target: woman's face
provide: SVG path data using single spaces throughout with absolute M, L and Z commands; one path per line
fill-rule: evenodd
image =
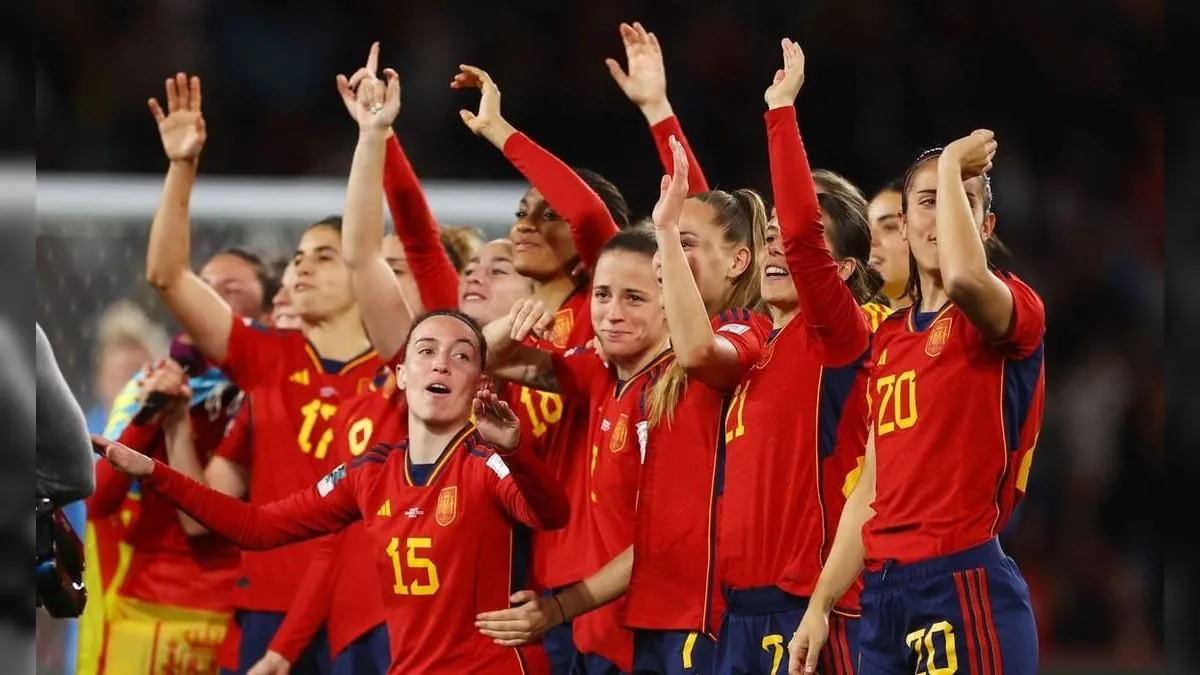
M 459 289 L 460 309 L 482 326 L 507 314 L 517 301 L 531 294 L 533 290 L 531 281 L 517 272 L 514 262 L 513 244 L 509 240 L 499 239 L 486 243 L 469 262 L 460 279 Z

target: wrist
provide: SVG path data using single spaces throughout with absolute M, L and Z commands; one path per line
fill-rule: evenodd
M 360 127 L 359 134 L 359 144 L 365 144 L 378 145 L 384 143 L 392 132 L 390 125 L 382 128 L 374 127 Z
M 768 110 L 774 110 L 782 108 L 792 107 L 794 104 L 794 100 L 768 100 L 767 103 Z
M 191 157 L 168 157 L 169 162 L 169 166 L 187 169 L 195 169 L 198 163 L 199 156 L 195 156 Z
M 663 99 L 652 101 L 639 105 L 639 109 L 647 121 L 649 125 L 653 126 L 669 118 L 674 116 L 673 110 L 668 100 L 664 97 Z
M 501 117 L 490 123 L 482 130 L 481 135 L 496 147 L 503 151 L 509 139 L 516 134 L 516 129 Z

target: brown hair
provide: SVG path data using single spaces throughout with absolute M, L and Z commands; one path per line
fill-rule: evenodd
M 811 171 L 815 189 L 819 193 L 828 193 L 852 205 L 857 206 L 860 202 L 865 212 L 867 200 L 863 190 L 842 175 L 832 170 L 818 168 Z
M 482 245 L 482 236 L 476 228 L 465 226 L 448 226 L 440 226 L 440 236 L 441 242 L 456 271 L 461 274 L 470 260 L 475 256 L 478 250 Z
M 860 306 L 875 298 L 883 284 L 883 276 L 869 264 L 871 237 L 866 214 L 865 203 L 860 204 L 858 200 L 847 201 L 829 192 L 817 194 L 819 206 L 829 218 L 822 223 L 832 246 L 830 252 L 834 260 L 854 259 L 855 270 L 845 282 Z
M 761 302 L 760 271 L 762 250 L 768 216 L 762 197 L 752 189 L 745 188 L 729 192 L 714 190 L 698 193 L 690 197 L 710 206 L 715 213 L 714 223 L 722 229 L 724 242 L 732 246 L 747 246 L 750 252 L 750 264 L 734 282 L 730 291 L 716 311 L 723 312 L 733 308 L 759 309 Z M 655 382 L 648 394 L 647 417 L 650 425 L 655 426 L 665 418 L 672 424 L 674 411 L 686 387 L 686 371 L 675 360 Z

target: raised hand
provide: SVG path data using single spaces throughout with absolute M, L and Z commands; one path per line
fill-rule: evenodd
M 385 132 L 390 129 L 399 113 L 401 105 L 401 94 L 399 78 L 397 72 L 389 68 L 384 70 L 385 81 L 364 78 L 360 83 L 355 93 L 356 99 L 354 116 L 361 131 L 376 131 Z
M 652 217 L 656 230 L 677 227 L 688 192 L 688 161 L 681 143 L 672 135 L 669 140 L 673 161 L 673 175 L 664 175 L 660 185 L 660 196 L 652 212 Z
M 476 427 L 483 438 L 490 444 L 502 453 L 510 452 L 516 448 L 520 439 L 520 420 L 506 402 L 499 398 L 486 383 L 477 392 L 472 402 L 472 410 Z
M 351 118 L 357 121 L 358 102 L 356 93 L 359 87 L 364 81 L 377 79 L 380 43 L 376 40 L 370 47 L 365 65 L 357 70 L 348 78 L 341 73 L 336 76 L 337 89 L 345 107 Z
M 654 33 L 647 31 L 638 21 L 632 24 L 622 23 L 619 28 L 626 54 L 627 72 L 621 69 L 620 63 L 610 57 L 604 60 L 613 79 L 631 102 L 643 109 L 667 103 L 665 68 L 660 45 Z
M 531 298 L 525 298 L 515 303 L 509 313 L 510 331 L 510 338 L 515 342 L 524 342 L 531 334 L 542 339 L 552 328 L 554 320 L 554 315 L 546 310 L 545 305 L 542 301 Z
M 526 644 L 537 639 L 547 631 L 563 622 L 560 604 L 553 597 L 543 596 L 531 590 L 522 590 L 510 596 L 510 602 L 513 606 L 507 609 L 485 612 L 477 615 L 475 624 L 481 634 L 493 639 L 496 644 L 506 647 L 514 647 Z
M 171 359 L 162 359 L 155 363 L 144 380 L 140 384 L 142 404 L 153 394 L 162 394 L 169 397 L 169 402 L 155 418 L 152 422 L 178 422 L 186 413 L 192 394 L 187 375 L 180 364 Z
M 93 449 L 96 453 L 102 455 L 115 468 L 125 474 L 139 478 L 150 475 L 154 468 L 154 461 L 148 457 L 122 444 L 107 439 L 99 435 L 93 434 L 91 438 Z
M 952 162 L 958 165 L 964 179 L 970 179 L 988 172 L 992 169 L 994 158 L 998 145 L 993 131 L 986 129 L 977 129 L 967 136 L 959 139 L 947 145 L 939 158 L 939 162 Z
M 157 100 L 153 98 L 148 99 L 148 105 L 158 127 L 166 156 L 171 161 L 195 160 L 200 154 L 206 140 L 206 125 L 201 112 L 201 82 L 198 76 L 189 77 L 181 72 L 165 81 L 167 111 L 165 115 Z
M 783 61 L 783 68 L 776 71 L 773 81 L 764 94 L 764 100 L 770 109 L 793 105 L 798 94 L 804 82 L 805 74 L 805 55 L 797 43 L 785 37 L 781 42 Z
M 503 143 L 512 132 L 511 128 L 502 117 L 500 108 L 501 96 L 500 90 L 490 76 L 484 71 L 476 67 L 464 64 L 460 66 L 460 72 L 455 75 L 451 83 L 451 88 L 460 90 L 474 88 L 481 91 L 478 112 L 474 113 L 466 109 L 460 109 L 459 114 L 464 123 L 473 133 L 484 137 L 502 149 Z

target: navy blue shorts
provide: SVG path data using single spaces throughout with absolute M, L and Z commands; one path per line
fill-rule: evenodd
M 715 643 L 708 635 L 696 632 L 644 630 L 634 630 L 634 646 L 633 675 L 707 675 L 712 672 L 715 653 Z
M 542 644 L 550 662 L 552 675 L 570 675 L 577 657 L 577 649 L 573 641 L 572 623 L 568 621 L 549 630 L 542 637 Z M 543 592 L 544 596 L 549 596 L 567 587 L 560 587 Z
M 333 658 L 332 675 L 385 675 L 390 664 L 389 636 L 385 624 L 380 624 L 357 638 Z
M 589 654 L 579 653 L 576 657 L 574 664 L 571 671 L 571 675 L 626 675 L 613 663 L 604 657 L 597 654 Z
M 269 645 L 284 619 L 284 613 L 240 610 L 236 614 L 241 633 L 239 646 L 238 675 L 244 675 L 268 650 Z M 328 642 L 324 628 L 321 628 L 290 669 L 290 675 L 332 675 L 332 661 Z
M 995 538 L 978 546 L 950 555 L 906 565 L 886 564 L 881 571 L 866 573 L 862 604 L 863 613 L 860 637 L 861 660 L 858 675 L 877 675 L 921 672 L 966 675 L 1036 675 L 1038 668 L 1038 639 L 1028 588 L 1014 561 L 1005 554 Z
M 724 589 L 727 606 L 717 641 L 714 672 L 723 675 L 782 675 L 786 673 L 789 658 L 788 645 L 808 605 L 808 599 L 792 595 L 773 586 L 748 589 Z M 858 655 L 857 649 L 859 620 L 832 613 L 830 617 L 830 637 L 820 657 L 819 672 L 823 675 L 853 675 Z

